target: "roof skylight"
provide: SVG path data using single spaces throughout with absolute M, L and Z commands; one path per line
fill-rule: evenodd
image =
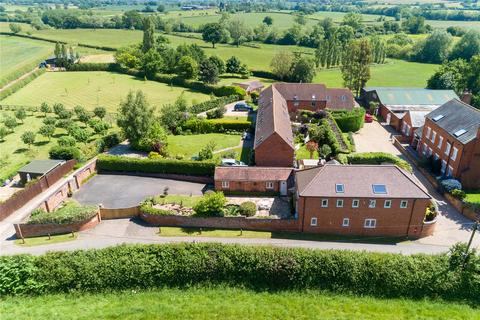
M 373 193 L 376 194 L 387 194 L 387 190 L 386 185 L 382 184 L 374 184 L 372 185 Z
M 436 116 L 433 118 L 433 121 L 437 122 L 438 121 L 444 118 L 444 115 L 441 114 Z
M 455 137 L 459 137 L 468 131 L 464 129 L 461 129 L 457 131 L 455 133 L 454 131 L 454 135 Z
M 344 193 L 345 189 L 344 190 L 344 185 L 342 184 L 337 184 L 335 185 L 336 191 L 336 193 Z

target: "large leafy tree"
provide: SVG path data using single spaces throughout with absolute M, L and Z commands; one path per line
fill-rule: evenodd
M 353 91 L 358 96 L 361 90 L 370 78 L 370 65 L 372 61 L 372 49 L 369 40 L 365 39 L 352 41 L 347 48 L 343 58 L 343 62 L 340 68 L 341 69 L 344 85 Z
M 228 23 L 228 27 L 227 27 L 234 44 L 238 47 L 241 44 L 246 41 L 251 31 L 246 25 L 244 21 L 236 18 L 235 19 L 231 19 Z
M 416 46 L 414 47 L 414 51 L 412 55 L 413 59 L 421 62 L 436 63 L 441 63 L 447 59 L 449 51 L 452 41 L 452 36 L 448 33 L 444 31 L 436 30 L 423 41 L 418 42 Z
M 305 56 L 297 56 L 294 60 L 291 68 L 291 72 L 289 78 L 290 81 L 295 82 L 307 83 L 311 83 L 316 73 L 315 65 L 314 61 L 310 58 Z
M 290 75 L 291 70 L 294 58 L 294 54 L 289 51 L 280 51 L 273 57 L 270 65 L 274 74 L 281 80 L 287 80 Z
M 449 57 L 451 59 L 456 59 L 461 58 L 466 60 L 470 60 L 474 56 L 480 54 L 480 32 L 474 30 L 470 30 L 455 44 Z
M 215 44 L 218 43 L 225 41 L 228 39 L 228 32 L 221 23 L 208 23 L 203 27 L 202 36 L 203 40 L 206 42 L 211 43 L 213 48 L 215 48 Z
M 120 103 L 118 111 L 117 125 L 121 128 L 124 133 L 126 138 L 129 139 L 133 146 L 137 145 L 141 138 L 147 134 L 154 119 L 154 109 L 150 107 L 142 91 L 140 90 L 135 93 L 131 91 L 128 94 L 125 100 Z
M 202 82 L 210 84 L 214 84 L 218 83 L 219 79 L 219 71 L 217 66 L 213 61 L 209 59 L 205 59 L 200 65 L 200 72 L 199 77 Z
M 31 131 L 25 131 L 21 136 L 21 138 L 22 142 L 28 145 L 30 150 L 32 144 L 35 142 L 35 133 Z
M 186 79 L 191 79 L 196 77 L 198 73 L 198 64 L 192 57 L 188 56 L 183 56 L 179 61 L 177 67 L 177 74 Z
M 145 53 L 154 48 L 155 46 L 155 38 L 154 34 L 155 30 L 154 23 L 151 17 L 147 17 L 143 19 L 143 28 L 144 26 L 143 34 L 142 51 Z
M 141 60 L 142 68 L 146 77 L 150 79 L 158 72 L 162 70 L 163 66 L 163 60 L 160 54 L 154 49 L 151 49 L 143 55 Z

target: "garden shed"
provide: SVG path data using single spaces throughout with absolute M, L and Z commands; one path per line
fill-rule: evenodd
M 18 170 L 18 174 L 20 175 L 21 183 L 25 183 L 33 179 L 38 178 L 47 174 L 56 168 L 62 165 L 66 161 L 62 160 L 33 160 L 28 164 Z

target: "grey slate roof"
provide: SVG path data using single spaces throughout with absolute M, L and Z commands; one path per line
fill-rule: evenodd
M 476 138 L 480 125 L 480 110 L 477 109 L 457 99 L 452 99 L 427 115 L 427 118 L 434 122 L 438 126 L 446 131 L 454 138 L 464 145 Z M 462 129 L 467 131 L 457 137 L 455 133 Z M 444 116 L 437 121 L 433 120 L 436 116 Z
M 437 90 L 417 88 L 384 87 L 367 87 L 364 91 L 376 91 L 378 98 L 383 105 L 428 105 L 432 106 L 436 105 L 440 105 L 452 99 L 458 99 L 458 97 L 453 90 Z
M 412 175 L 394 165 L 333 165 L 327 164 L 322 167 L 317 167 L 296 172 L 296 176 L 298 191 L 300 196 L 309 197 L 323 197 L 350 198 L 354 197 L 363 198 L 401 198 L 405 199 L 420 198 L 427 199 L 431 197 L 427 192 Z M 387 194 L 375 194 L 373 191 L 373 184 L 381 184 L 386 186 Z M 344 184 L 344 193 L 336 193 L 336 184 Z
M 18 170 L 18 172 L 30 173 L 39 174 L 45 174 L 49 172 L 55 168 L 56 167 L 65 162 L 64 160 L 33 160 L 28 164 Z
M 411 111 L 409 112 L 413 128 L 417 128 L 423 126 L 425 122 L 425 118 L 429 111 Z

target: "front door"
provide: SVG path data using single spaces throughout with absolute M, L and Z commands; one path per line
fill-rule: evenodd
M 389 126 L 390 125 L 391 119 L 391 115 L 392 114 L 388 113 L 386 118 L 386 122 Z
M 281 181 L 280 184 L 280 195 L 284 196 L 287 195 L 287 182 L 285 181 Z

